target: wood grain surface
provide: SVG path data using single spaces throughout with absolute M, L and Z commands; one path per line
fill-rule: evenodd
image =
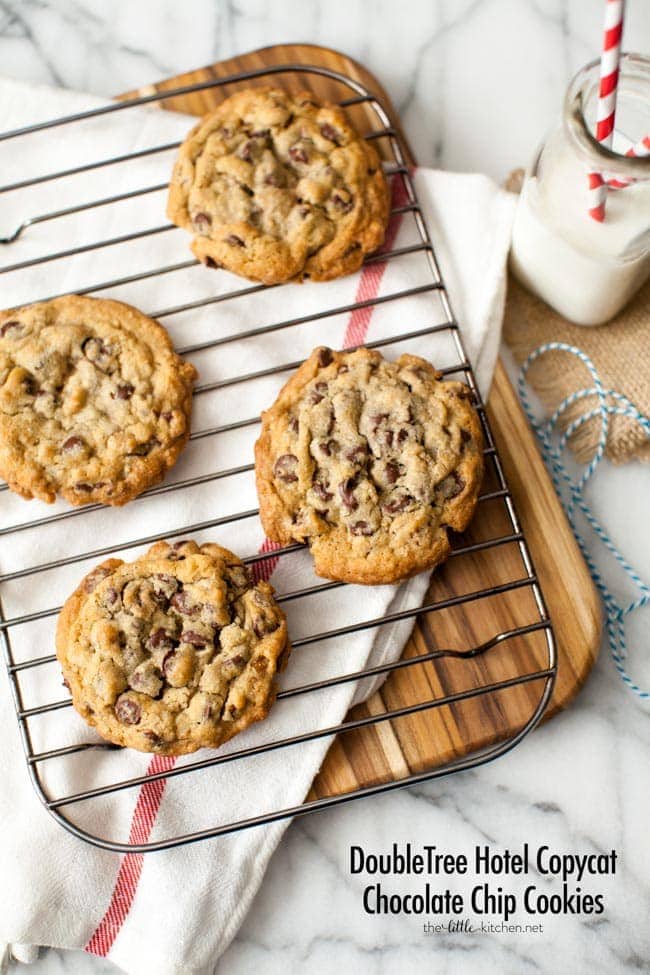
M 540 457 L 534 439 L 501 363 L 497 365 L 488 408 L 493 433 L 554 626 L 559 658 L 558 675 L 546 718 L 566 707 L 581 688 L 596 658 L 600 637 L 600 605 L 590 577 Z M 540 698 L 544 683 L 539 680 L 494 693 L 424 710 L 345 733 L 334 740 L 309 798 L 339 795 L 362 787 L 395 780 L 442 765 L 515 735 L 527 722 Z M 349 714 L 354 718 L 380 714 L 547 667 L 545 634 L 538 632 L 505 641 L 484 655 L 471 660 L 444 659 L 413 665 L 391 674 L 379 693 Z M 469 648 L 503 631 L 538 618 L 530 586 L 521 589 L 430 612 L 419 619 L 403 655 L 411 657 L 439 648 Z M 356 62 L 336 52 L 307 44 L 269 47 L 179 76 L 121 97 L 131 97 L 280 65 L 324 66 L 356 80 L 376 94 L 388 112 L 394 127 L 401 133 L 400 121 L 379 82 Z M 453 558 L 433 576 L 426 602 L 443 600 L 521 578 L 525 572 L 517 545 L 513 543 Z M 285 72 L 160 100 L 160 108 L 203 115 L 240 86 L 274 83 L 295 91 L 311 89 L 322 99 L 336 101 L 350 97 L 349 87 L 313 73 Z M 510 532 L 503 499 L 482 503 L 473 524 L 458 543 L 483 540 Z M 352 120 L 364 131 L 377 122 L 365 104 L 348 108 Z M 497 486 L 489 463 L 484 491 Z

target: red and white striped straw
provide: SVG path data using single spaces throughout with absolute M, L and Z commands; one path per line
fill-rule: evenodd
M 650 134 L 646 136 L 626 151 L 625 155 L 629 157 L 645 157 L 650 155 Z M 635 181 L 624 177 L 612 177 L 605 180 L 609 189 L 616 189 L 625 188 Z
M 599 93 L 597 107 L 596 140 L 607 148 L 611 148 L 614 128 L 623 24 L 624 0 L 606 0 L 603 46 L 601 54 Z M 601 173 L 591 172 L 588 176 L 589 194 L 590 198 L 589 215 L 601 223 L 605 217 L 607 186 Z

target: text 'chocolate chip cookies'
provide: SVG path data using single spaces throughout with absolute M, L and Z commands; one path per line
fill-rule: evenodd
M 391 364 L 378 353 L 364 349 L 348 353 L 318 348 L 283 387 L 273 407 L 262 415 L 262 431 L 256 446 L 256 475 L 262 524 L 269 539 L 280 543 L 309 542 L 318 575 L 351 583 L 379 584 L 397 581 L 439 564 L 450 552 L 447 529 L 464 530 L 473 514 L 483 473 L 483 441 L 480 422 L 471 402 L 471 392 L 463 383 L 442 381 L 432 366 L 420 357 L 405 354 Z
M 192 392 L 197 370 L 175 353 L 166 329 L 134 308 L 119 302 L 72 295 L 0 313 L 0 475 L 23 497 L 53 502 L 58 493 L 75 505 L 97 502 L 110 505 L 124 504 L 161 479 L 175 461 L 189 438 Z
M 235 94 L 193 128 L 180 150 L 171 180 L 167 213 L 172 222 L 196 235 L 191 247 L 196 256 L 207 265 L 223 267 L 247 278 L 271 284 L 307 277 L 321 282 L 358 270 L 365 256 L 381 246 L 389 215 L 389 191 L 377 152 L 352 128 L 338 107 L 318 104 L 309 93 L 294 96 L 277 89 L 251 89 Z
M 275 675 L 290 654 L 285 617 L 273 598 L 273 588 L 265 582 L 253 583 L 245 566 L 235 555 L 217 545 L 184 541 L 172 545 L 160 541 L 133 564 L 111 558 L 91 572 L 67 601 L 58 619 L 57 654 L 77 711 L 108 741 L 141 750 L 174 756 L 220 745 L 254 722 L 265 718 L 275 699 Z

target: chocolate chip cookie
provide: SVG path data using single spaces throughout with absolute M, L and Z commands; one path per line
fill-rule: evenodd
M 275 698 L 275 674 L 286 662 L 289 652 L 285 617 L 273 598 L 273 588 L 265 582 L 253 583 L 245 566 L 234 554 L 217 545 L 184 541 L 173 544 L 159 542 L 133 564 L 112 558 L 91 571 L 67 601 L 59 617 L 56 638 L 57 654 L 77 712 L 108 741 L 144 751 L 177 756 L 205 747 L 216 747 L 267 714 Z
M 166 329 L 131 306 L 114 301 L 71 295 L 0 313 L 0 473 L 12 489 L 27 499 L 36 498 L 51 503 L 59 493 L 75 506 L 95 502 L 111 505 L 123 505 L 160 479 L 174 463 L 189 438 L 192 392 L 197 370 L 175 353 Z
M 470 388 L 459 382 L 445 382 L 427 361 L 412 355 L 402 355 L 394 362 L 385 361 L 378 352 L 362 349 L 349 353 L 317 348 L 285 385 L 271 409 L 262 414 L 261 434 L 255 446 L 257 486 L 262 523 L 269 539 L 280 543 L 309 542 L 319 576 L 353 583 L 380 584 L 400 580 L 441 563 L 450 553 L 447 529 L 464 530 L 472 516 L 483 474 L 483 440 L 480 422 L 471 402 Z
M 322 282 L 357 270 L 367 254 L 377 249 L 383 240 L 389 214 L 389 191 L 376 150 L 356 133 L 337 106 L 319 104 L 310 93 L 293 96 L 279 89 L 251 89 L 236 93 L 194 127 L 180 149 L 170 184 L 167 214 L 174 223 L 196 235 L 191 248 L 200 261 L 269 284 L 308 277 Z

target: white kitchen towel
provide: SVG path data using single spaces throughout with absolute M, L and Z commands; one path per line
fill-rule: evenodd
M 191 525 L 193 538 L 218 540 L 244 557 L 266 550 L 258 518 L 235 516 L 256 509 L 253 477 L 249 470 L 215 479 L 211 475 L 250 463 L 257 427 L 252 424 L 215 434 L 210 430 L 257 416 L 273 399 L 287 372 L 238 383 L 236 377 L 304 358 L 317 343 L 338 347 L 382 339 L 386 356 L 415 351 L 443 368 L 459 361 L 449 332 L 392 342 L 390 336 L 421 330 L 447 317 L 439 293 L 421 289 L 431 278 L 424 253 L 415 252 L 368 264 L 360 273 L 331 283 L 260 289 L 225 272 L 214 272 L 193 264 L 186 233 L 166 227 L 164 189 L 177 143 L 192 123 L 187 117 L 139 107 L 0 141 L 0 237 L 10 237 L 24 221 L 32 220 L 12 243 L 0 247 L 0 308 L 81 289 L 127 301 L 162 319 L 179 350 L 189 347 L 205 388 L 195 396 L 192 440 L 167 482 L 203 477 L 203 482 L 171 493 L 153 492 L 118 510 L 81 510 L 24 501 L 7 491 L 0 493 L 0 592 L 5 619 L 36 613 L 35 620 L 8 628 L 14 662 L 52 653 L 54 625 L 56 608 L 107 548 L 128 559 L 143 549 L 134 538 L 179 536 Z M 201 975 L 212 968 L 240 925 L 288 819 L 147 856 L 106 852 L 71 835 L 50 817 L 33 792 L 24 760 L 8 680 L 0 674 L 0 822 L 0 942 L 19 944 L 18 954 L 29 958 L 29 944 L 81 948 L 108 957 L 132 975 Z M 156 771 L 161 779 L 61 809 L 81 832 L 125 842 L 152 842 L 300 805 L 332 741 L 325 736 L 174 777 L 175 768 L 336 725 L 370 687 L 351 682 L 278 701 L 269 718 L 219 750 L 173 760 L 96 747 L 37 764 L 47 795 L 58 797 Z M 414 180 L 482 393 L 487 393 L 498 347 L 513 201 L 485 177 L 419 170 Z M 419 605 L 428 585 L 425 574 L 399 587 L 343 587 L 284 602 L 293 641 Z M 411 619 L 297 646 L 280 683 L 285 690 L 398 657 L 412 627 Z M 0 81 L 0 132 L 101 104 L 89 96 Z M 100 741 L 68 707 L 28 720 L 34 752 Z M 319 583 L 305 550 L 256 563 L 282 595 Z M 20 671 L 23 708 L 60 700 L 65 695 L 56 663 Z M 386 249 L 396 250 L 418 242 L 413 215 L 407 211 L 392 219 Z M 8 190 L 6 186 L 134 152 L 138 158 Z M 34 219 L 144 187 L 153 190 L 115 203 Z M 260 326 L 317 315 L 316 320 L 259 333 Z M 404 204 L 403 186 L 394 183 L 394 204 Z M 409 299 L 390 299 L 405 288 L 416 289 Z M 119 246 L 110 240 L 133 233 L 139 236 Z M 368 304 L 359 311 L 344 310 L 358 300 Z

